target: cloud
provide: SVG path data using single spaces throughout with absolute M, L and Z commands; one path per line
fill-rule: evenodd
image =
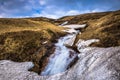
M 40 5 L 45 5 L 46 3 L 46 1 L 45 0 L 41 0 L 39 1 Z
M 46 11 L 42 11 L 41 13 L 34 14 L 31 16 L 36 17 L 47 17 L 55 19 L 57 19 L 64 16 L 76 15 L 86 13 L 90 13 L 97 12 L 101 12 L 101 10 L 97 9 L 93 10 L 84 10 L 86 11 L 73 10 L 66 11 L 62 10 L 55 11 L 51 13 L 47 13 Z
M 42 17 L 44 17 L 42 16 L 52 18 L 56 19 L 61 17 L 63 16 L 72 15 L 76 15 L 81 13 L 77 10 L 67 10 L 69 11 L 65 10 L 67 11 L 63 10 L 58 10 L 54 11 L 50 12 L 52 11 L 46 11 L 51 8 L 50 7 L 48 8 L 47 6 L 47 9 L 42 11 L 41 13 L 33 14 L 34 17 L 39 17 L 37 16 Z
M 39 3 L 35 2 L 38 0 L 11 0 L 13 1 L 9 0 L 0 0 L 0 14 L 3 14 L 7 16 L 5 17 L 13 17 L 24 16 L 28 16 L 29 14 L 29 16 L 33 14 L 34 13 L 36 9 L 40 9 L 41 8 L 37 6 L 39 6 Z
M 3 13 L 1 13 L 0 16 L 0 18 L 3 18 L 7 16 Z
M 25 17 L 27 16 L 34 17 L 32 16 L 37 17 L 42 16 L 44 17 L 57 18 L 68 15 L 74 15 L 86 13 L 97 12 L 108 11 L 112 10 L 116 10 L 120 9 L 120 0 L 91 0 L 92 1 L 88 0 L 11 0 L 13 1 L 9 0 L 0 0 L 0 17 Z
M 58 0 L 60 1 L 52 0 L 40 0 L 41 4 L 40 2 L 40 5 L 44 6 L 44 7 L 40 13 L 36 13 L 32 15 L 34 16 L 38 16 L 37 17 L 41 16 L 53 18 L 58 18 L 63 16 L 72 15 L 76 15 L 86 13 L 101 12 L 105 11 L 114 10 L 120 9 L 120 7 L 117 6 L 120 5 L 120 0 L 115 1 L 111 0 L 103 0 L 105 1 L 97 0 L 90 0 L 92 1 L 86 0 L 68 0 L 70 1 L 66 0 Z M 114 2 L 113 3 L 113 4 L 110 3 Z

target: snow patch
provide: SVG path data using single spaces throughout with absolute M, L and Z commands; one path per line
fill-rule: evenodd
M 95 39 L 85 40 L 87 41 L 80 39 L 79 40 L 76 44 L 77 48 L 79 52 L 84 51 L 86 51 L 83 49 L 87 47 L 91 44 L 97 42 L 99 42 L 99 39 Z
M 41 44 L 45 44 L 49 41 L 45 41 Z
M 68 40 L 65 40 L 64 45 L 67 46 L 73 46 L 74 42 L 76 38 L 76 34 L 72 34 L 68 36 L 70 37 L 66 39 Z
M 75 34 L 79 33 L 79 31 L 74 29 L 65 29 L 67 30 L 63 30 L 63 31 L 68 33 Z
M 65 25 L 62 27 L 68 28 L 77 29 L 81 28 L 85 28 L 86 26 L 86 24 L 79 25 L 73 24 L 69 25 Z
M 69 23 L 67 22 L 69 21 L 66 21 L 64 22 L 60 25 L 58 26 L 63 26 Z

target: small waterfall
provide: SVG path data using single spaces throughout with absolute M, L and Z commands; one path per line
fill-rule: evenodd
M 49 60 L 49 62 L 47 66 L 46 65 L 45 70 L 40 74 L 43 75 L 51 75 L 56 74 L 62 72 L 63 72 L 67 69 L 68 65 L 72 62 L 77 55 L 76 52 L 71 49 L 67 48 L 64 44 L 67 40 L 71 38 L 73 36 L 70 34 L 64 37 L 62 37 L 57 41 L 59 42 L 55 44 L 56 48 L 54 54 L 52 54 Z

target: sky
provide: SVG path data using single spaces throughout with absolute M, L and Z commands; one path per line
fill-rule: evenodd
M 87 13 L 99 12 L 110 11 L 120 10 L 120 0 L 0 0 L 0 18 L 16 18 L 20 17 L 18 18 L 27 17 L 41 17 L 56 18 L 54 19 L 59 18 L 63 16 L 75 15 Z

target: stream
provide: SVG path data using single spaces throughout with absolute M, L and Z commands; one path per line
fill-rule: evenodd
M 55 52 L 50 56 L 49 61 L 47 65 L 43 71 L 41 73 L 42 76 L 51 75 L 52 75 L 66 71 L 71 62 L 77 57 L 77 53 L 73 50 L 69 48 L 66 47 L 65 44 L 66 43 L 71 46 L 72 43 L 73 45 L 76 36 L 78 33 L 78 31 L 72 28 L 70 28 L 67 30 L 65 31 L 70 33 L 69 34 L 63 37 L 61 37 L 55 45 L 56 47 Z M 80 26 L 81 28 L 81 25 Z
M 42 75 L 51 75 L 56 74 L 62 72 L 63 72 L 67 69 L 68 65 L 72 62 L 77 55 L 75 51 L 66 47 L 64 44 L 64 42 L 65 42 L 73 36 L 74 35 L 70 35 L 70 34 L 64 37 L 62 37 L 57 41 L 59 42 L 55 44 L 56 48 L 55 51 L 50 57 L 48 64 L 44 70 L 41 74 Z

